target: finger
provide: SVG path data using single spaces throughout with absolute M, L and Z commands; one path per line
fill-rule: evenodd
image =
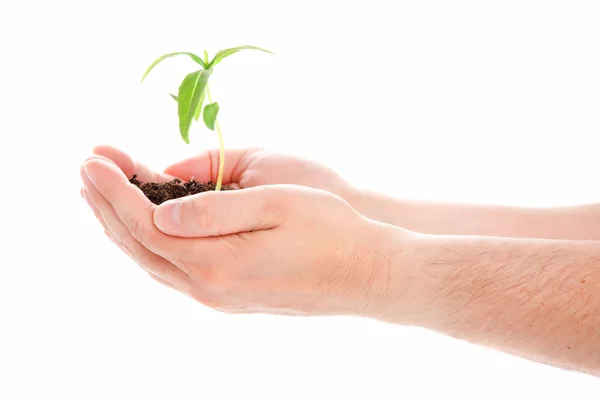
M 163 182 L 171 180 L 173 177 L 166 175 L 157 174 L 152 172 L 146 168 L 141 171 L 142 175 L 141 178 L 138 174 L 137 179 L 143 182 Z M 92 160 L 101 160 L 110 164 L 114 166 L 123 172 L 128 178 L 129 181 L 134 175 L 128 176 L 125 172 L 119 165 L 112 160 L 107 157 L 103 155 L 93 154 L 86 158 L 85 162 Z M 133 173 L 137 175 L 134 168 Z
M 105 221 L 95 204 L 89 193 L 85 187 L 82 187 L 81 191 L 81 195 L 88 205 L 93 212 L 95 216 L 100 223 L 104 229 L 108 229 Z
M 212 257 L 207 256 L 205 252 L 211 252 L 214 244 L 207 240 L 202 244 L 195 241 L 167 236 L 155 227 L 153 220 L 153 214 L 154 206 L 137 187 L 131 185 L 122 172 L 114 164 L 110 164 L 100 160 L 89 160 L 81 169 L 81 176 L 85 186 L 89 193 L 91 199 L 106 222 L 107 227 L 121 240 L 130 241 L 132 245 L 140 244 L 150 252 L 170 262 L 185 272 L 184 264 L 186 258 L 193 256 L 200 256 L 202 265 L 209 266 Z M 85 169 L 95 177 L 96 185 L 92 181 Z M 95 186 L 101 187 L 104 194 Z
M 84 163 L 82 177 L 87 188 L 104 217 L 108 222 L 107 215 L 115 213 L 117 218 L 123 223 L 129 234 L 149 249 L 159 254 L 169 249 L 175 241 L 167 237 L 154 226 L 152 218 L 155 205 L 148 200 L 141 190 L 130 183 L 123 173 L 113 165 L 97 159 L 93 159 Z M 99 206 L 98 201 L 100 196 L 108 202 Z M 92 186 L 99 192 L 98 198 L 92 192 Z
M 208 192 L 166 202 L 156 208 L 154 215 L 154 224 L 165 234 L 181 237 L 200 237 L 219 236 L 236 233 L 269 229 L 274 228 L 282 224 L 295 201 L 287 192 L 288 188 L 283 186 L 263 186 L 236 191 Z
M 140 243 L 131 236 L 110 205 L 99 193 L 93 185 L 88 185 L 88 188 L 84 188 L 82 193 L 84 197 L 89 203 L 97 217 L 105 229 L 105 233 L 110 240 L 145 270 L 169 283 L 184 293 L 192 295 L 195 288 L 194 282 L 182 271 L 172 263 L 148 250 Z M 107 213 L 103 216 L 100 211 Z
M 148 273 L 149 276 L 156 281 L 163 285 L 167 287 L 175 290 L 181 292 L 179 289 L 172 284 L 157 276 L 151 273 Z
M 157 261 L 149 261 L 139 260 L 145 256 L 137 253 L 135 247 L 133 249 L 122 242 L 107 228 L 104 233 L 112 242 L 141 266 L 148 274 L 152 278 L 163 285 L 185 294 L 195 300 L 209 307 L 217 309 L 224 309 L 223 300 L 219 299 L 217 295 L 209 289 L 204 289 L 196 284 L 188 275 L 170 263 L 162 265 Z M 172 266 L 176 269 L 172 273 L 164 274 L 165 266 Z M 164 259 L 159 257 L 160 261 Z
M 200 182 L 216 182 L 218 177 L 219 157 L 219 149 L 212 149 L 169 166 L 163 172 L 183 180 L 189 180 L 193 178 Z M 225 162 L 223 174 L 223 184 L 237 183 L 243 173 L 252 154 L 260 150 L 258 149 L 233 149 L 225 151 Z
M 149 168 L 142 164 L 133 160 L 128 154 L 114 147 L 107 145 L 99 145 L 93 149 L 93 154 L 97 156 L 102 156 L 115 163 L 123 172 L 128 179 L 131 179 L 136 174 L 138 179 L 143 182 L 167 182 L 173 179 L 173 176 L 158 173 L 149 169 Z
M 192 296 L 196 288 L 195 283 L 182 271 L 177 267 L 165 259 L 156 255 L 149 251 L 138 242 L 129 238 L 121 239 L 116 237 L 110 232 L 105 233 L 116 246 L 133 260 L 143 269 L 151 275 L 160 279 L 183 293 Z
M 179 284 L 183 287 L 181 288 L 175 284 L 164 279 L 164 277 L 160 276 L 163 272 L 159 271 L 158 268 L 161 264 L 157 261 L 145 262 L 144 261 L 140 262 L 139 259 L 140 257 L 134 254 L 132 249 L 125 247 L 109 229 L 105 230 L 105 234 L 117 247 L 140 265 L 140 267 L 146 271 L 150 277 L 163 285 L 178 291 L 189 295 L 188 290 L 194 289 L 194 286 L 192 282 L 183 278 Z

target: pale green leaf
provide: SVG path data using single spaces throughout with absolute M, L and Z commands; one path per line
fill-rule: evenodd
M 142 83 L 146 77 L 155 66 L 162 61 L 168 58 L 179 55 L 186 55 L 199 64 L 206 70 L 206 65 L 202 59 L 198 56 L 192 53 L 186 52 L 177 52 L 164 55 L 155 60 L 148 68 L 144 74 L 141 81 Z
M 187 143 L 189 143 L 189 131 L 197 108 L 210 76 L 210 71 L 204 70 L 200 70 L 186 75 L 179 88 L 178 99 L 178 109 L 180 133 L 183 139 Z
M 219 106 L 217 102 L 213 102 L 215 103 L 208 104 L 205 106 L 203 114 L 203 119 L 206 125 L 209 129 L 214 131 L 215 127 L 215 124 L 219 110 Z
M 211 62 L 207 65 L 207 69 L 211 68 L 221 62 L 225 58 L 238 52 L 242 50 L 256 50 L 272 54 L 274 53 L 270 51 L 262 48 L 248 45 L 241 46 L 222 50 L 217 53 Z
M 206 94 L 206 89 L 202 94 L 200 98 L 200 100 L 196 108 L 194 116 L 195 121 L 198 121 L 201 114 L 205 96 Z
M 209 56 L 207 51 L 205 48 L 204 53 L 204 61 L 207 67 L 209 64 Z

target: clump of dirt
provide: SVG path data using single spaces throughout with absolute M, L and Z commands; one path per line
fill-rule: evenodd
M 134 174 L 130 181 L 134 185 L 140 189 L 152 203 L 159 205 L 166 201 L 205 192 L 215 190 L 216 184 L 212 182 L 203 183 L 192 180 L 185 182 L 179 179 L 174 179 L 171 181 L 163 183 L 147 182 L 142 182 L 137 179 L 137 175 Z M 221 190 L 232 190 L 228 185 L 222 185 Z

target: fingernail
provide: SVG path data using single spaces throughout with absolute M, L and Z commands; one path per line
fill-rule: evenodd
M 83 197 L 86 202 L 91 209 L 94 210 L 96 209 L 94 203 L 92 202 L 91 197 L 88 192 L 87 189 L 83 189 Z
M 168 201 L 158 206 L 155 211 L 154 218 L 155 225 L 160 229 L 164 231 L 171 231 L 175 230 L 179 227 L 180 223 L 182 201 L 179 198 L 174 200 Z
M 86 174 L 86 175 L 93 184 L 96 185 L 96 180 L 93 171 L 89 170 L 89 162 L 85 162 L 87 163 L 84 163 L 84 171 Z

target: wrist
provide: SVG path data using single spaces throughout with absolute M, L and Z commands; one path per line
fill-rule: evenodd
M 367 264 L 366 279 L 364 296 L 360 298 L 365 305 L 360 315 L 384 321 L 408 325 L 418 324 L 419 317 L 424 307 L 424 296 L 427 290 L 423 284 L 424 280 L 420 275 L 419 257 L 422 253 L 423 236 L 408 230 L 388 224 L 372 221 L 373 233 L 370 233 L 369 253 L 365 256 L 371 261 Z
M 404 226 L 403 212 L 398 201 L 397 203 L 393 198 L 368 190 L 349 187 L 342 192 L 340 196 L 345 200 L 357 211 L 369 219 L 384 223 L 395 225 L 400 227 Z

